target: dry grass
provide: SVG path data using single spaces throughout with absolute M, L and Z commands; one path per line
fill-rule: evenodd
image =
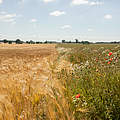
M 59 69 L 57 68 L 61 68 L 56 59 L 57 57 L 57 53 L 55 49 L 55 45 L 26 45 L 28 44 L 16 45 L 0 44 L 0 120 L 41 120 L 45 119 L 56 120 L 60 120 L 60 119 L 64 120 L 66 119 L 71 120 L 72 118 L 67 102 L 64 96 L 64 87 L 58 79 L 57 81 L 56 73 Z

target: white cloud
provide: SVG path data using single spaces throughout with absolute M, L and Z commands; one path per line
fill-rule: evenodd
M 0 4 L 4 3 L 3 2 L 3 0 L 0 0 Z
M 30 22 L 33 23 L 37 22 L 37 19 L 31 19 Z
M 65 25 L 60 28 L 62 29 L 69 29 L 73 28 L 69 25 Z
M 66 14 L 64 11 L 53 11 L 55 12 L 51 12 L 50 15 L 53 16 L 60 16 Z
M 72 0 L 72 3 L 70 4 L 75 5 L 88 5 L 92 6 L 99 5 L 103 5 L 104 3 L 103 2 L 99 2 L 95 1 L 97 2 L 93 1 L 91 2 L 88 0 Z
M 43 2 L 47 3 L 56 1 L 54 0 L 43 0 Z
M 92 32 L 94 30 L 92 28 L 88 28 L 88 32 Z
M 103 5 L 105 3 L 101 2 L 90 2 L 91 7 L 92 6 L 99 5 Z
M 112 15 L 108 14 L 107 14 L 103 17 L 106 19 L 112 19 Z
M 79 5 L 88 4 L 90 2 L 87 0 L 72 0 L 72 5 Z
M 15 22 L 15 20 L 17 16 L 16 14 L 7 14 L 5 11 L 4 13 L 0 13 L 0 21 L 5 22 Z

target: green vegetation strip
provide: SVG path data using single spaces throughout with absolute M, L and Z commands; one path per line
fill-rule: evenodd
M 76 120 L 82 119 L 87 120 L 120 120 L 120 45 L 90 45 L 69 44 L 60 44 L 56 47 L 58 48 L 62 48 L 64 55 L 61 51 L 60 55 L 62 56 L 66 56 L 64 58 L 71 63 L 72 69 L 71 68 L 69 73 L 66 69 L 62 69 L 60 73 L 58 75 L 59 80 L 64 81 L 64 85 L 66 89 L 65 95 L 70 105 L 70 108 Z M 68 52 L 63 49 L 69 49 L 69 53 L 66 53 Z

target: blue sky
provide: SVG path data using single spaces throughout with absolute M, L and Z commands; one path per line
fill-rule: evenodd
M 28 40 L 43 41 L 48 40 L 52 40 L 61 41 L 62 39 L 75 41 L 73 40 L 75 39 L 84 40 L 88 40 L 93 42 L 98 41 L 115 41 L 113 40 L 119 41 L 120 39 L 120 0 L 0 0 L 0 39 L 6 39 L 15 40 L 18 38 L 25 41 Z

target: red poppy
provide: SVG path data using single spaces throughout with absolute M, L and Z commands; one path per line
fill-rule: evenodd
M 112 52 L 109 52 L 109 56 L 113 55 L 112 54 Z
M 108 64 L 112 63 L 110 62 L 109 60 Z
M 74 97 L 79 98 L 80 98 L 80 94 L 78 94 Z
M 110 61 L 112 61 L 112 58 L 110 58 Z

